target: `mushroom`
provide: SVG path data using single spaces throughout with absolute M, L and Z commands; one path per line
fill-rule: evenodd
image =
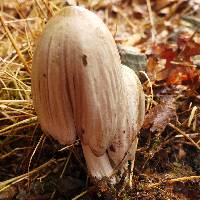
M 128 160 L 134 160 L 134 156 L 137 148 L 137 134 L 143 122 L 144 116 L 144 96 L 141 84 L 138 78 L 132 70 L 125 66 L 121 65 L 120 59 L 114 39 L 108 29 L 98 16 L 86 9 L 76 6 L 70 6 L 63 9 L 50 19 L 41 35 L 34 53 L 32 68 L 32 92 L 34 105 L 42 130 L 47 134 L 52 136 L 62 144 L 69 145 L 74 143 L 77 137 L 80 138 L 85 159 L 87 164 L 88 170 L 92 177 L 100 179 L 105 176 L 109 177 L 116 168 L 123 168 L 124 163 Z

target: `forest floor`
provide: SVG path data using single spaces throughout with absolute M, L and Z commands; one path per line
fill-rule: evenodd
M 120 0 L 69 1 L 57 0 L 2 0 L 0 4 L 0 132 L 0 200 L 18 199 L 22 200 L 69 199 L 83 199 L 87 200 L 98 199 L 116 199 L 167 200 L 183 199 L 196 200 L 200 199 L 200 75 L 200 0 Z M 120 182 L 113 186 L 105 179 L 93 185 L 88 176 L 84 159 L 79 141 L 70 146 L 63 146 L 50 137 L 43 135 L 32 104 L 31 95 L 31 81 L 30 74 L 33 54 L 36 42 L 48 20 L 59 10 L 64 7 L 76 3 L 91 10 L 101 17 L 112 33 L 117 44 L 133 47 L 147 56 L 147 66 L 145 72 L 140 72 L 146 99 L 146 114 L 145 121 L 139 136 L 139 142 L 136 157 L 133 180 L 133 185 L 131 189 L 123 177 Z

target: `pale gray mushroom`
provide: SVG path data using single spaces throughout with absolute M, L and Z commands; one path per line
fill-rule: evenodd
M 125 162 L 129 159 L 133 160 L 137 146 L 137 134 L 143 122 L 144 114 L 144 94 L 139 79 L 131 69 L 121 65 L 119 56 L 114 39 L 105 25 L 98 16 L 84 8 L 73 6 L 69 6 L 58 12 L 47 24 L 39 40 L 34 53 L 32 69 L 32 92 L 34 105 L 42 130 L 53 137 L 61 143 L 68 145 L 73 144 L 76 138 L 80 138 L 85 158 L 89 172 L 93 177 L 100 179 L 105 176 L 110 176 L 117 167 L 121 168 Z

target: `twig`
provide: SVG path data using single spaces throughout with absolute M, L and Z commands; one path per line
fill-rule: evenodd
M 19 19 L 12 20 L 6 21 L 4 21 L 5 25 L 12 23 L 17 23 L 21 22 L 34 21 L 39 19 L 36 17 L 31 17 L 33 18 Z
M 177 182 L 185 181 L 189 181 L 195 179 L 200 179 L 200 176 L 190 176 L 188 177 L 175 178 L 173 179 L 167 180 L 163 182 L 150 184 L 147 186 L 147 189 L 151 189 L 152 188 L 157 187 L 163 184 L 163 183 L 167 184 L 171 184 Z
M 31 98 L 30 100 L 0 100 L 0 104 L 14 104 L 27 103 L 32 103 L 32 102 Z
M 76 200 L 80 198 L 89 192 L 87 191 L 89 190 L 85 190 L 85 191 L 80 193 L 80 194 L 76 196 L 71 200 Z
M 200 146 L 191 138 L 183 131 L 178 128 L 174 125 L 170 123 L 168 125 L 175 130 L 181 134 L 187 139 L 196 147 L 197 147 L 198 150 L 200 150 Z
M 23 147 L 21 148 L 16 148 L 7 153 L 3 155 L 0 155 L 0 160 L 2 160 L 10 156 L 18 151 L 25 150 L 25 149 L 29 149 L 32 147 Z
M 150 89 L 151 93 L 148 97 L 147 95 L 147 103 L 146 110 L 147 110 L 151 109 L 153 104 L 154 98 L 153 89 L 153 85 L 150 79 L 145 71 L 140 71 L 140 73 L 142 73 L 144 75 L 148 82 Z
M 39 140 L 35 148 L 34 149 L 34 150 L 30 158 L 28 165 L 28 173 L 30 170 L 30 168 L 33 157 L 35 154 L 39 146 L 42 142 L 43 141 L 47 138 L 46 137 L 45 135 L 42 135 Z
M 154 43 L 155 43 L 155 39 L 156 31 L 155 27 L 154 20 L 151 7 L 151 3 L 150 0 L 146 0 L 148 10 L 149 14 L 149 15 L 151 26 L 152 41 Z
M 16 51 L 19 57 L 19 58 L 23 64 L 26 70 L 30 75 L 31 71 L 29 68 L 28 63 L 27 65 L 26 61 L 23 56 L 21 52 L 17 46 L 16 42 L 7 26 L 6 25 L 2 16 L 1 15 L 0 13 L 0 20 L 5 32 L 6 32 L 7 35 Z
M 195 138 L 199 136 L 200 136 L 200 133 L 192 133 L 190 134 L 186 134 L 191 138 Z M 176 135 L 175 138 L 181 138 L 185 136 L 182 135 Z M 197 144 L 198 144 L 198 143 L 197 142 Z
M 51 164 L 56 163 L 56 160 L 54 159 L 52 159 L 42 165 L 36 168 L 30 172 L 26 173 L 16 177 L 10 179 L 0 183 L 0 192 L 14 184 L 27 178 L 31 176 Z
M 2 136 L 4 133 L 6 131 L 13 128 L 17 127 L 17 126 L 29 123 L 36 122 L 37 121 L 37 117 L 35 116 L 36 117 L 32 117 L 21 121 L 14 124 L 8 126 L 0 130 L 0 135 Z
M 44 4 L 46 8 L 52 17 L 54 15 L 53 11 L 50 7 L 49 4 L 50 3 L 45 0 L 42 0 L 42 1 Z
M 30 86 L 26 85 L 25 83 L 20 80 L 15 76 L 5 71 L 5 74 L 14 79 L 13 82 L 15 80 L 26 88 L 29 89 L 30 89 Z M 17 82 L 16 84 L 18 85 Z M 21 87 L 22 87 L 22 86 L 21 85 Z
M 11 91 L 22 91 L 31 92 L 31 90 L 18 89 L 14 88 L 2 88 L 2 90 Z
M 22 9 L 20 2 L 18 1 L 20 0 L 16 0 L 16 2 L 18 6 L 18 9 L 17 7 L 15 8 L 17 12 L 20 16 L 22 19 L 20 20 L 25 20 L 27 24 L 28 28 L 30 32 L 30 34 L 33 40 L 34 36 L 34 35 L 29 23 L 27 22 L 29 21 L 28 18 L 26 18 L 22 12 L 19 11 Z
M 190 127 L 193 119 L 195 116 L 195 114 L 197 110 L 197 106 L 194 106 L 192 109 L 188 122 L 188 127 Z
M 66 150 L 68 150 L 73 147 L 74 147 L 79 144 L 80 144 L 80 139 L 78 139 L 73 143 L 75 144 L 68 145 L 58 150 L 58 152 Z
M 28 128 L 32 127 L 36 124 L 32 123 L 34 124 L 29 124 L 18 127 L 13 130 L 12 129 L 4 132 L 3 135 L 4 136 L 9 137 L 13 137 L 13 135 L 15 135 L 15 139 L 17 137 L 22 137 L 20 138 L 27 137 L 25 138 L 29 137 L 33 137 L 31 136 L 25 135 L 21 134 L 23 135 L 17 134 L 18 135 L 14 134 L 18 132 L 21 130 L 24 130 Z
M 0 105 L 0 109 L 6 110 L 5 109 L 9 111 L 12 111 L 23 114 L 33 117 L 35 117 L 35 115 L 27 112 L 23 111 L 23 109 L 18 109 L 14 108 L 4 105 Z
M 39 0 L 34 0 L 34 1 L 39 9 L 40 13 L 41 14 L 43 15 L 46 20 L 47 18 L 46 14 L 38 1 Z M 43 18 L 41 16 L 39 17 Z

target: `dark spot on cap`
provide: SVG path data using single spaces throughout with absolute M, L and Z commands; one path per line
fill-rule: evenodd
M 125 130 L 122 132 L 125 133 Z
M 46 77 L 46 74 L 44 72 L 43 77 L 47 78 Z
M 112 144 L 109 148 L 110 148 L 110 151 L 115 152 L 116 150 Z
M 84 134 L 85 132 L 85 131 L 82 127 L 81 129 L 81 133 Z
M 87 66 L 87 56 L 85 55 L 82 56 L 82 61 L 84 66 Z

